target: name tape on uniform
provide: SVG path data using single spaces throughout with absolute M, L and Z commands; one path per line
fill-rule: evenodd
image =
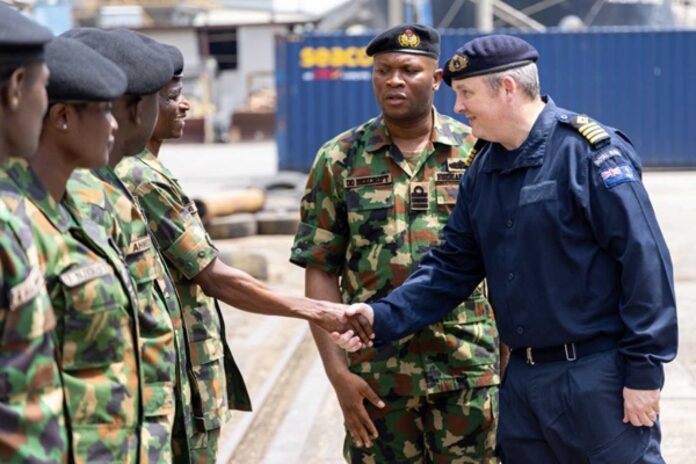
M 459 182 L 462 176 L 462 172 L 437 172 L 435 182 L 438 183 L 446 183 Z
M 387 185 L 392 183 L 392 178 L 391 174 L 387 173 L 383 174 L 369 176 L 353 177 L 346 178 L 344 182 L 344 186 L 346 189 L 350 189 L 358 187 L 375 186 L 383 185 Z
M 32 268 L 28 276 L 20 283 L 14 286 L 10 291 L 10 310 L 13 311 L 35 298 L 39 293 L 41 289 L 45 284 L 43 275 L 38 268 Z
M 622 157 L 621 153 L 618 148 L 613 147 L 609 148 L 601 151 L 594 155 L 593 162 L 595 166 L 599 167 L 605 162 L 610 159 L 614 157 Z
M 96 262 L 61 274 L 60 279 L 63 284 L 69 288 L 71 288 L 98 277 L 111 274 L 111 268 L 106 262 Z
M 152 242 L 151 237 L 147 236 L 142 238 L 134 240 L 129 244 L 127 252 L 127 256 L 138 253 L 150 248 L 152 246 Z

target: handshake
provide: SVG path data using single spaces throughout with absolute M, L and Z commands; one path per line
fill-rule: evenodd
M 332 340 L 341 348 L 352 353 L 360 349 L 372 346 L 374 337 L 373 327 L 374 321 L 374 313 L 372 308 L 368 305 L 364 303 L 357 303 L 350 306 L 338 303 L 322 302 L 322 309 L 313 322 L 325 330 L 330 333 Z

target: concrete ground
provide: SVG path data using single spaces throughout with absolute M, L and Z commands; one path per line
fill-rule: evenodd
M 253 415 L 237 413 L 225 428 L 219 462 L 252 463 L 341 463 L 342 419 L 339 408 L 303 322 L 294 320 L 266 318 L 231 310 L 226 312 L 229 339 L 240 367 L 245 374 L 257 412 Z M 677 359 L 666 366 L 667 378 L 662 397 L 663 452 L 668 463 L 696 463 L 696 332 L 696 255 L 693 238 L 696 227 L 696 171 L 668 172 L 645 172 L 644 179 L 672 255 L 674 266 L 679 319 L 680 347 Z M 245 144 L 201 146 L 175 145 L 164 146 L 163 157 L 193 196 L 277 179 L 274 143 Z M 256 252 L 268 259 L 270 285 L 288 292 L 301 294 L 303 290 L 303 271 L 287 262 L 291 241 L 291 236 L 260 236 L 219 242 L 221 249 L 241 253 Z

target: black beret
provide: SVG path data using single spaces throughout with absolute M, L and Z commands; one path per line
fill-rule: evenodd
M 381 53 L 392 52 L 418 54 L 429 56 L 438 60 L 440 53 L 440 36 L 437 30 L 430 27 L 418 24 L 406 24 L 397 26 L 386 31 L 373 38 L 367 47 L 366 53 L 369 57 Z
M 183 56 L 181 52 L 177 47 L 167 44 L 162 44 L 166 50 L 169 56 L 174 70 L 173 77 L 177 78 L 181 78 L 183 75 L 184 64 L 184 60 Z
M 172 78 L 172 67 L 167 54 L 159 53 L 152 47 L 147 45 L 135 32 L 125 29 L 118 29 L 109 31 L 93 28 L 77 28 L 65 32 L 62 36 L 73 38 L 80 41 L 117 65 L 122 69 L 128 80 L 126 94 L 141 96 L 156 93 Z
M 490 35 L 471 40 L 458 49 L 452 57 L 445 64 L 443 70 L 443 78 L 447 85 L 451 85 L 451 81 L 481 75 L 494 73 L 521 66 L 537 61 L 539 57 L 537 50 L 530 44 L 518 37 L 506 35 Z
M 184 61 L 182 54 L 177 47 L 159 42 L 144 34 L 136 32 L 144 42 L 157 50 L 158 53 L 164 53 L 170 60 L 173 70 L 173 77 L 178 78 L 182 77 L 183 73 Z
M 105 101 L 112 100 L 122 95 L 126 90 L 128 82 L 126 76 L 118 66 L 84 44 L 76 40 L 64 37 L 58 37 L 48 44 L 46 48 L 46 63 L 50 71 L 50 77 L 47 92 L 50 101 Z
M 35 61 L 41 61 L 43 57 L 44 45 L 53 38 L 53 34 L 46 28 L 31 20 L 12 7 L 0 2 L 0 63 L 11 64 L 20 64 Z

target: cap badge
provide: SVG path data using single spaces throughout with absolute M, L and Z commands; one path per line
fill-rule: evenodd
M 468 65 L 468 57 L 456 54 L 449 60 L 448 69 L 451 72 L 456 72 L 464 70 Z
M 419 46 L 422 40 L 416 35 L 412 29 L 406 29 L 402 34 L 398 36 L 398 43 L 403 47 L 407 47 L 414 48 Z

